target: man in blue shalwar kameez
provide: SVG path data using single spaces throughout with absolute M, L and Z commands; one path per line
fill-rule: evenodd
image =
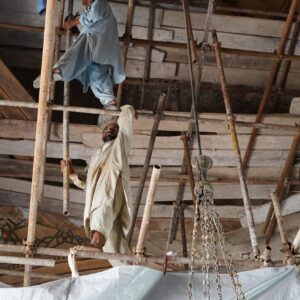
M 106 0 L 82 0 L 82 3 L 85 7 L 85 11 L 80 17 L 69 20 L 64 23 L 64 28 L 67 30 L 79 24 L 82 24 L 82 30 L 75 42 L 67 49 L 65 53 L 53 67 L 53 80 L 71 81 L 73 79 L 77 79 L 82 83 L 84 93 L 90 87 L 94 94 L 100 101 L 106 109 L 116 109 L 116 99 L 113 89 L 113 84 L 121 83 L 125 78 L 124 69 L 122 63 L 116 20 L 109 5 Z

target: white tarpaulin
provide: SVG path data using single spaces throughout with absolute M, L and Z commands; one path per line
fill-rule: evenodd
M 54 299 L 85 300 L 103 299 L 108 300 L 112 299 L 117 300 L 136 300 L 141 299 L 148 300 L 153 299 L 157 300 L 166 299 L 174 300 L 181 299 L 187 299 L 187 295 L 188 273 L 168 273 L 165 275 L 158 271 L 139 266 L 121 266 L 105 271 L 99 273 L 72 278 L 63 279 L 35 286 L 23 288 L 9 288 L 0 284 L 0 299 L 11 300 L 35 300 L 39 299 L 48 300 Z M 240 282 L 247 299 L 266 300 L 300 300 L 300 284 L 299 271 L 292 267 L 288 268 L 267 268 L 244 272 L 239 273 Z M 202 277 L 201 273 L 195 273 L 193 284 L 193 299 L 203 299 L 202 290 Z M 221 275 L 223 299 L 235 299 L 231 287 L 228 276 Z M 210 299 L 216 299 L 213 294 Z M 212 289 L 214 280 L 211 281 Z

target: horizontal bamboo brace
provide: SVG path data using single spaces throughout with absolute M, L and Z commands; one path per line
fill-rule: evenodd
M 21 257 L 5 256 L 0 256 L 0 263 L 13 264 L 21 264 L 26 265 L 37 266 L 54 267 L 55 265 L 55 260 L 50 259 L 30 258 Z M 5 245 L 0 245 L 3 246 L 7 246 Z M 26 249 L 23 246 L 24 250 Z
M 125 262 L 132 262 L 136 264 L 141 264 L 154 263 L 165 264 L 165 256 L 147 257 L 138 257 L 134 255 L 124 254 L 108 253 L 92 251 L 78 251 L 76 256 L 82 258 L 88 258 L 108 260 L 117 260 Z M 66 249 L 46 248 L 38 247 L 35 252 L 36 254 L 43 255 L 54 256 L 67 257 L 70 253 L 70 251 Z M 261 266 L 260 262 L 252 260 L 236 260 L 234 262 L 238 268 L 245 268 L 245 267 L 249 269 L 258 268 Z M 19 253 L 24 253 L 25 248 L 24 246 L 10 245 L 6 245 L 0 244 L 0 251 Z M 168 262 L 175 264 L 190 264 L 190 258 L 174 256 L 168 256 Z M 194 263 L 199 266 L 203 265 L 202 264 L 202 258 L 195 258 Z M 225 267 L 225 263 L 220 259 L 220 265 Z M 276 266 L 281 266 L 283 262 L 276 262 Z
M 54 104 L 47 106 L 54 111 L 64 111 L 80 113 L 97 114 L 109 115 L 114 116 L 118 116 L 121 112 L 107 110 L 96 108 L 90 108 L 74 106 L 55 105 Z M 282 130 L 287 131 L 299 131 L 300 129 L 299 127 L 286 125 L 266 124 L 250 122 L 236 121 L 235 124 L 236 127 L 252 127 L 260 129 Z M 19 107 L 24 107 L 28 108 L 37 109 L 38 107 L 38 103 L 31 103 L 24 101 L 8 100 L 4 100 L 0 99 L 0 106 Z M 161 114 L 161 120 L 177 121 L 182 122 L 194 122 L 194 118 L 192 117 L 176 115 Z M 220 124 L 224 125 L 225 120 L 215 119 L 203 119 L 199 119 L 199 124 L 210 123 Z M 140 118 L 153 119 L 153 113 L 150 111 L 137 111 L 137 116 Z

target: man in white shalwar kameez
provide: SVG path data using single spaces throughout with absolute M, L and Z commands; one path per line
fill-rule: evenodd
M 100 101 L 106 109 L 116 109 L 116 99 L 113 89 L 113 84 L 118 84 L 125 80 L 125 76 L 121 56 L 118 33 L 117 24 L 116 20 L 109 5 L 106 0 L 82 0 L 82 3 L 85 7 L 85 12 L 80 15 L 80 17 L 65 21 L 64 26 L 66 30 L 80 24 L 82 29 L 79 35 L 73 44 L 67 49 L 65 53 L 53 67 L 53 78 L 56 82 L 57 80 L 70 81 L 77 78 L 82 84 L 84 93 L 90 87 L 94 94 Z M 39 88 L 39 79 L 35 79 L 34 87 Z
M 117 123 L 111 123 L 106 126 L 103 131 L 103 146 L 95 152 L 91 158 L 88 169 L 86 183 L 78 178 L 77 174 L 71 174 L 70 177 L 77 186 L 86 190 L 85 206 L 84 213 L 84 225 L 86 232 L 91 238 L 90 246 L 108 252 L 125 253 L 128 249 L 125 238 L 130 228 L 132 220 L 132 207 L 130 187 L 130 172 L 128 163 L 128 159 L 133 133 L 133 120 L 135 113 L 133 107 L 129 105 L 121 106 L 121 112 Z

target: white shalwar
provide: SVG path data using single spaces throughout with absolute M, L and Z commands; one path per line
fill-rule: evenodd
M 95 152 L 91 158 L 87 174 L 86 184 L 78 179 L 77 175 L 71 175 L 71 178 L 78 187 L 86 189 L 86 194 L 84 216 L 84 226 L 88 236 L 92 230 L 98 231 L 105 236 L 106 242 L 103 248 L 105 252 L 125 253 L 128 249 L 127 245 L 124 239 L 129 231 L 132 221 L 132 206 L 130 186 L 130 172 L 128 163 L 128 159 L 133 133 L 133 127 L 134 109 L 129 105 L 121 106 L 121 112 L 118 121 L 119 131 L 116 139 L 105 143 L 100 149 Z
M 53 67 L 61 69 L 62 80 L 69 81 L 76 78 L 82 83 L 84 92 L 86 92 L 89 86 L 90 86 L 95 96 L 100 99 L 101 103 L 105 105 L 115 98 L 113 90 L 113 84 L 121 83 L 125 78 L 124 70 L 122 62 L 118 34 L 117 23 L 110 7 L 106 0 L 95 0 L 91 5 L 87 7 L 84 13 L 80 15 L 80 23 L 82 26 L 82 30 L 77 39 Z

